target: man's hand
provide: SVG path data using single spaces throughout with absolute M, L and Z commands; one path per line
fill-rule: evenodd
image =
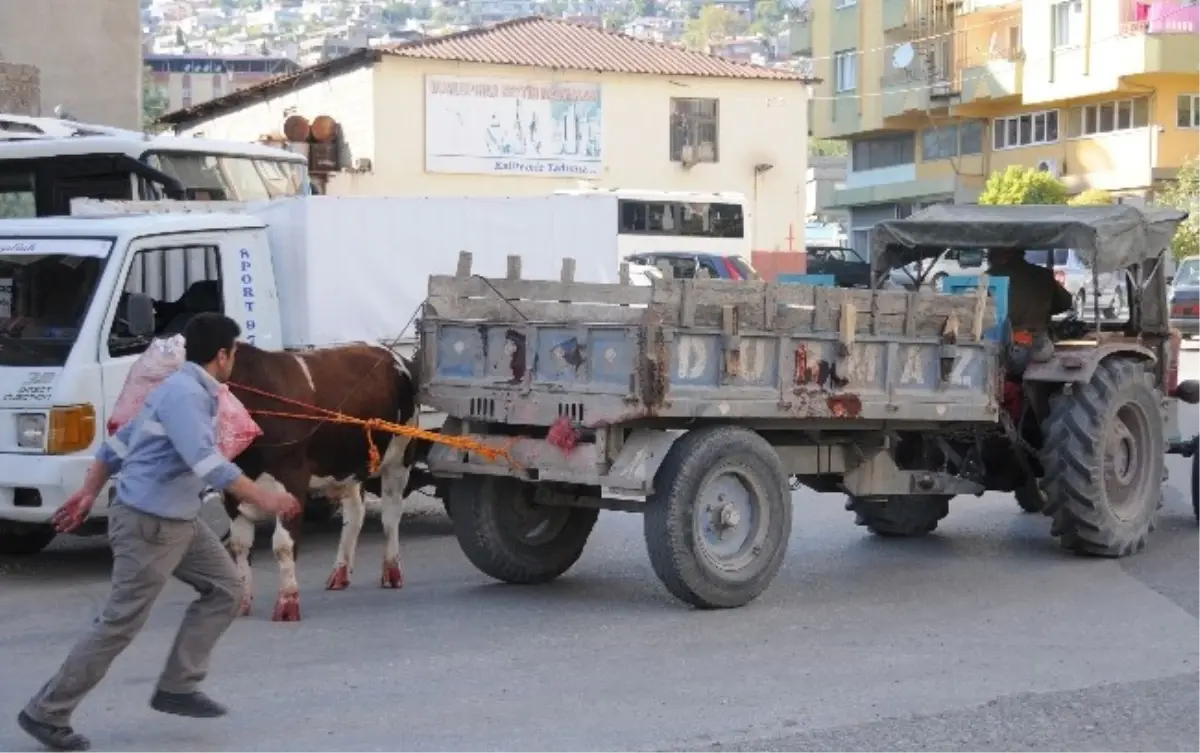
M 96 499 L 95 495 L 85 489 L 81 489 L 73 494 L 53 515 L 52 522 L 56 530 L 60 533 L 70 533 L 77 529 L 88 517 Z
M 298 500 L 291 494 L 285 491 L 269 490 L 264 490 L 256 505 L 260 508 L 283 519 L 290 519 L 300 514 L 301 506 Z
M 287 519 L 298 515 L 301 511 L 301 506 L 294 496 L 285 491 L 265 488 L 242 475 L 231 485 L 225 489 L 245 502 L 255 506 L 267 513 Z

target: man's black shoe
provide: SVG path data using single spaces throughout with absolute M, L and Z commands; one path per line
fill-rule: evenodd
M 227 712 L 226 708 L 199 691 L 188 693 L 173 693 L 157 690 L 151 700 L 150 706 L 154 709 L 163 713 L 196 718 L 214 718 L 224 716 Z
M 90 749 L 90 741 L 85 737 L 75 732 L 68 726 L 59 726 L 42 723 L 29 716 L 26 712 L 22 711 L 17 718 L 18 724 L 24 731 L 46 747 L 58 751 L 86 751 Z

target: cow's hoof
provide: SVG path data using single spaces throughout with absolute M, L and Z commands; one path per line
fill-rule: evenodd
M 384 588 L 399 589 L 403 587 L 403 575 L 399 563 L 389 563 L 385 561 L 382 568 L 381 587 Z
M 298 593 L 291 594 L 281 594 L 276 603 L 272 619 L 276 622 L 296 622 L 301 620 L 300 606 Z
M 243 598 L 240 603 L 239 610 L 238 608 L 237 616 L 241 617 L 250 616 L 252 609 L 252 600 L 248 598 Z
M 345 590 L 350 584 L 347 565 L 338 565 L 334 570 L 327 580 L 326 587 L 327 590 Z

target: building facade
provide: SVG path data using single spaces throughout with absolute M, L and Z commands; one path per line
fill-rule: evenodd
M 795 46 L 812 55 L 817 78 L 811 127 L 814 137 L 848 140 L 851 157 L 849 174 L 833 201 L 849 210 L 855 246 L 865 248 L 867 230 L 881 219 L 901 217 L 931 203 L 975 201 L 989 174 L 1015 164 L 1035 167 L 1059 174 L 1071 194 L 1098 187 L 1132 203 L 1145 202 L 1159 182 L 1171 179 L 1187 158 L 1197 155 L 1200 30 L 1196 0 L 839 0 L 810 0 L 791 31 Z
M 188 108 L 264 82 L 269 79 L 297 72 L 300 68 L 299 64 L 287 58 L 266 56 L 235 56 L 148 54 L 143 57 L 154 84 L 165 95 L 169 110 Z
M 341 163 L 351 168 L 331 175 L 325 191 L 345 195 L 526 195 L 586 187 L 743 193 L 754 214 L 749 229 L 753 249 L 766 251 L 803 248 L 807 148 L 806 79 L 789 71 L 767 69 L 634 39 L 618 33 L 556 20 L 530 18 L 417 42 L 362 51 L 235 94 L 163 117 L 179 134 L 252 141 L 281 130 L 289 115 L 330 116 L 341 126 Z
M 138 0 L 0 0 L 0 61 L 36 67 L 39 102 L 29 115 L 51 115 L 59 105 L 73 117 L 83 121 L 131 129 L 141 129 L 141 27 Z

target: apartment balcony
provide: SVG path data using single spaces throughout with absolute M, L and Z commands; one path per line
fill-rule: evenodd
M 1122 76 L 1163 73 L 1196 73 L 1200 68 L 1200 5 L 1182 0 L 1119 0 L 1121 39 L 1112 45 L 1112 57 L 1108 58 Z
M 920 68 L 919 63 L 917 68 L 890 70 L 881 77 L 880 92 L 880 114 L 884 119 L 901 117 L 907 114 L 948 107 L 950 101 L 949 93 L 957 91 L 958 85 L 953 76 L 931 69 Z
M 1021 0 L 962 0 L 959 6 L 958 12 L 960 16 L 964 16 L 980 12 L 990 13 L 1002 10 L 1006 10 L 1019 11 L 1021 4 Z
M 903 28 L 908 25 L 909 17 L 910 0 L 883 0 L 882 4 L 883 28 L 885 32 L 892 31 Z
M 980 102 L 990 102 L 1020 96 L 1025 56 L 1023 50 L 1015 48 L 991 50 L 978 56 L 972 56 L 960 61 L 961 69 L 960 95 L 956 104 L 960 106 Z

